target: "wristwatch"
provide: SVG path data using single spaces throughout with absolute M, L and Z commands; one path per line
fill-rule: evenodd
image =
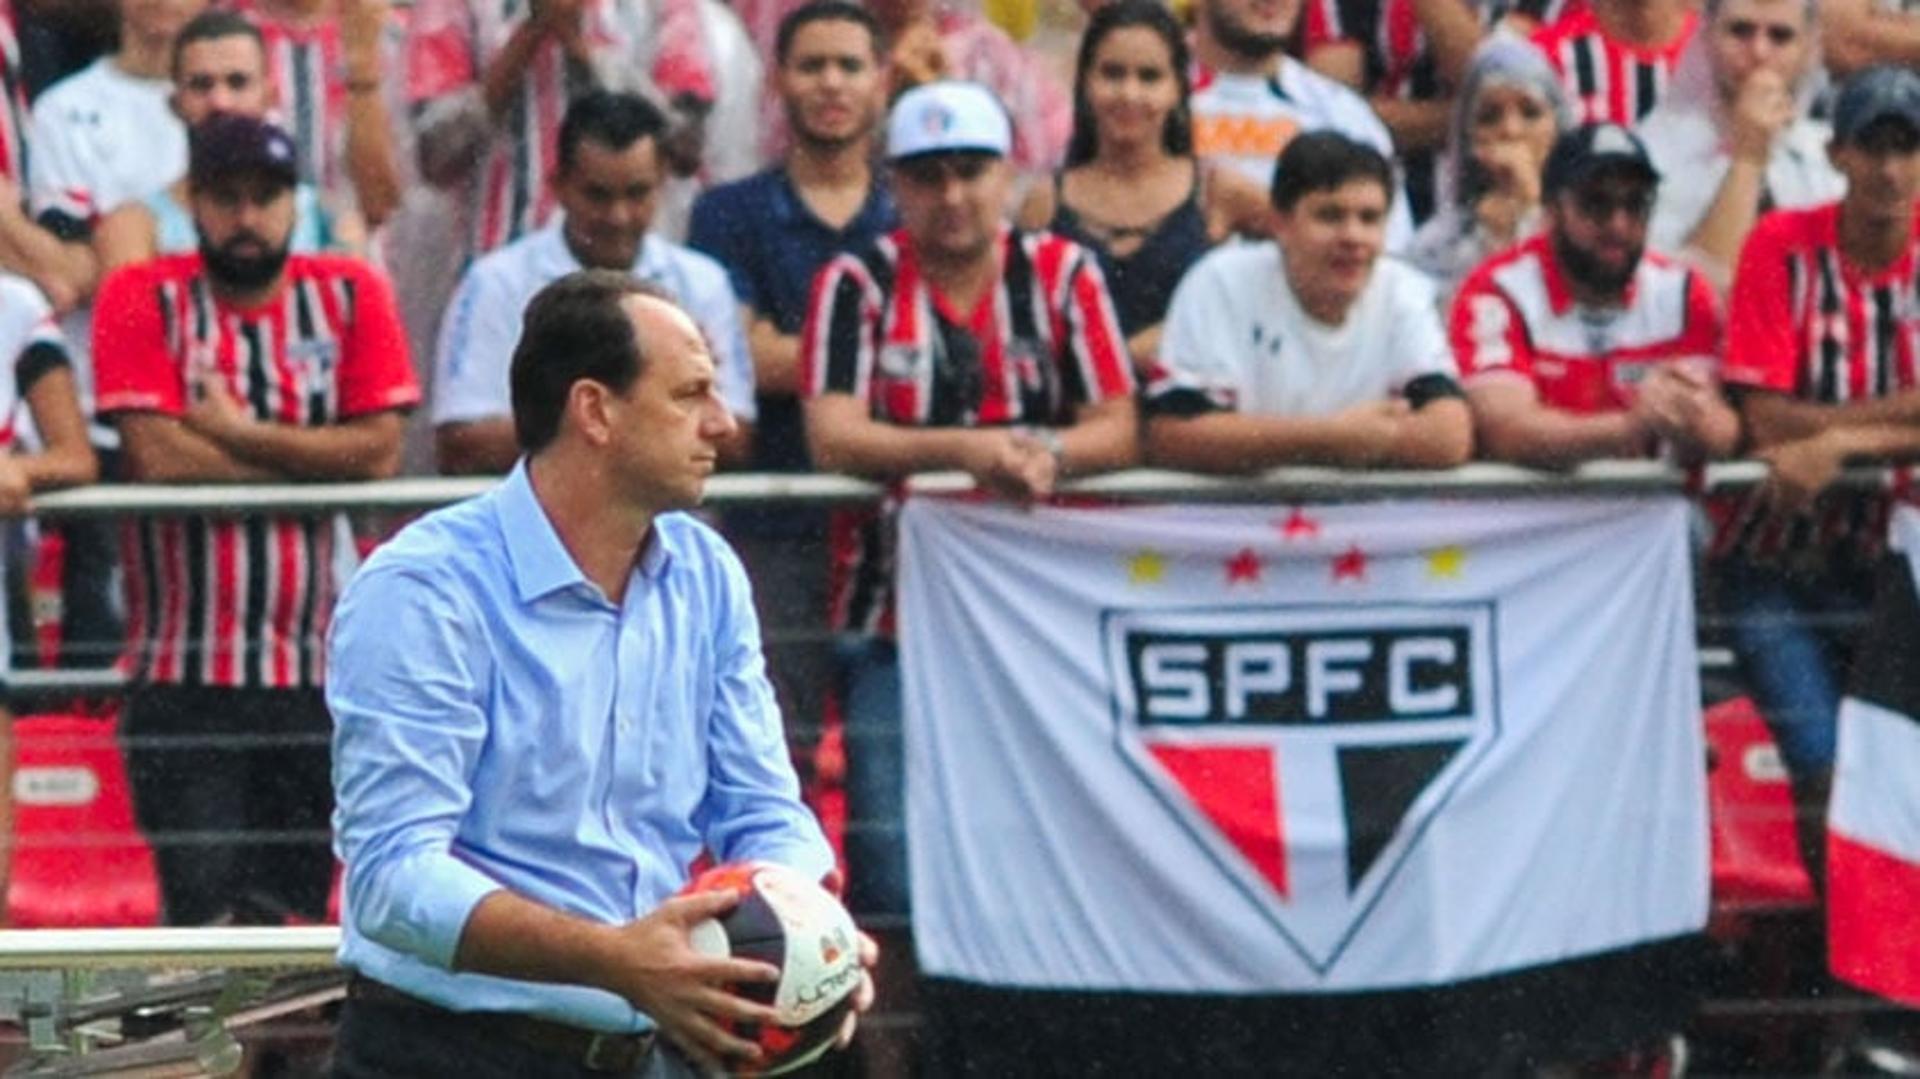
M 1034 433 L 1052 457 L 1056 468 L 1056 475 L 1065 475 L 1064 442 L 1058 430 L 1053 428 L 1037 428 Z

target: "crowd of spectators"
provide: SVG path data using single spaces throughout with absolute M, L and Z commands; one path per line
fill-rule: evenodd
M 1477 457 L 1554 468 L 1599 458 L 1765 458 L 1772 478 L 1751 497 L 1715 506 L 1714 570 L 1735 602 L 1737 647 L 1808 808 L 1822 804 L 1846 644 L 1780 617 L 1863 596 L 1886 505 L 1827 491 L 1840 466 L 1920 451 L 1920 16 L 1881 0 L 1198 0 L 1177 11 L 1150 0 L 1093 3 L 1074 58 L 1036 52 L 963 4 L 932 0 L 418 0 L 121 0 L 114 50 L 76 66 L 72 28 L 41 7 L 0 24 L 0 348 L 11 365 L 0 509 L 63 483 L 371 479 L 404 467 L 407 415 L 419 400 L 439 471 L 499 474 L 518 456 L 506 371 L 526 300 L 544 284 L 580 267 L 624 270 L 677 294 L 708 336 L 737 428 L 724 463 L 760 471 L 826 470 L 883 478 L 950 468 L 1015 501 L 1046 497 L 1063 478 L 1142 464 L 1227 473 L 1291 464 L 1442 469 Z M 133 735 L 312 734 L 325 727 L 314 648 L 352 537 L 324 523 L 263 519 L 134 521 L 123 536 L 70 528 L 69 633 L 128 653 L 135 684 L 124 723 Z M 811 511 L 744 513 L 727 522 L 770 603 L 827 606 L 843 641 L 836 671 L 786 669 L 789 682 L 835 682 L 848 725 L 854 898 L 865 911 L 903 912 L 898 661 L 891 642 L 892 506 L 832 522 Z M 202 748 L 135 752 L 134 788 L 147 829 L 282 828 L 326 819 L 325 761 Z M 325 851 L 293 848 L 284 863 L 177 845 L 160 858 L 168 919 L 183 923 L 317 914 L 327 881 Z

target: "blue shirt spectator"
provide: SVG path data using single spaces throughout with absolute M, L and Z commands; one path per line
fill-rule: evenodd
M 624 999 L 603 989 L 524 982 L 450 970 L 464 926 L 481 899 L 501 888 L 587 919 L 618 925 L 647 914 L 684 885 L 688 867 L 704 848 L 722 861 L 763 859 L 823 877 L 834 866 L 831 851 L 799 796 L 764 667 L 758 626 L 742 565 L 713 531 L 682 513 L 660 514 L 619 607 L 583 575 L 542 509 L 522 461 L 498 489 L 416 522 L 373 556 L 348 588 L 334 622 L 327 698 L 334 716 L 338 851 L 349 868 L 341 964 L 416 997 L 456 1010 L 520 1013 L 601 1031 L 637 1032 L 652 1022 Z
M 898 226 L 897 217 L 885 185 L 873 183 L 859 211 L 841 229 L 830 226 L 805 205 L 782 164 L 707 192 L 694 205 L 688 243 L 727 266 L 736 292 L 752 318 L 767 320 L 782 335 L 798 335 L 804 322 L 814 273 L 834 255 L 857 248 Z M 759 395 L 754 468 L 764 470 L 796 471 L 810 467 L 798 402 L 793 394 Z

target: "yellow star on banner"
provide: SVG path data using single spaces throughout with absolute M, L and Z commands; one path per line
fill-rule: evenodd
M 1155 550 L 1141 550 L 1128 559 L 1128 580 L 1131 585 L 1147 585 L 1160 583 L 1164 580 L 1166 568 L 1166 560 L 1164 555 Z
M 1457 545 L 1450 545 L 1428 552 L 1427 559 L 1429 576 L 1436 580 L 1457 580 L 1462 577 L 1467 554 L 1464 548 Z

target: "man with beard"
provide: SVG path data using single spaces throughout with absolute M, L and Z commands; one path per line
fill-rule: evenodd
M 753 378 L 742 333 L 738 303 L 724 268 L 712 259 L 649 232 L 667 174 L 662 143 L 668 126 L 663 113 L 639 94 L 596 91 L 575 100 L 560 123 L 552 187 L 564 217 L 480 259 L 465 275 L 442 323 L 433 383 L 432 413 L 441 472 L 504 474 L 521 454 L 512 420 L 509 371 L 526 304 L 546 285 L 580 269 L 619 270 L 668 289 L 700 325 L 719 365 L 720 390 L 739 428 L 722 441 L 722 462 L 739 463 L 751 441 L 746 426 L 754 419 Z
M 399 463 L 403 412 L 420 398 L 391 291 L 385 281 L 358 259 L 288 253 L 294 214 L 295 146 L 286 132 L 254 118 L 218 114 L 192 132 L 189 155 L 189 201 L 200 239 L 199 252 L 166 256 L 117 271 L 101 287 L 95 333 L 99 410 L 118 426 L 130 480 L 160 484 L 368 480 L 393 475 Z M 122 722 L 136 813 L 156 849 L 166 917 L 171 924 L 266 923 L 323 918 L 333 864 L 329 846 L 330 781 L 320 648 L 333 605 L 333 526 L 323 517 L 142 518 L 127 527 L 125 559 L 132 686 Z
M 1715 379 L 1724 326 L 1711 286 L 1701 274 L 1644 247 L 1659 177 L 1639 140 L 1622 126 L 1601 123 L 1563 134 L 1550 153 L 1541 178 L 1547 224 L 1545 231 L 1481 265 L 1464 283 L 1452 307 L 1450 334 L 1475 417 L 1477 441 L 1485 457 L 1540 467 L 1565 467 L 1591 459 L 1647 456 L 1663 449 L 1684 458 L 1728 455 L 1739 441 L 1739 419 L 1721 396 Z
M 1364 98 L 1285 53 L 1301 11 L 1301 0 L 1200 0 L 1193 50 L 1198 70 L 1191 102 L 1194 149 L 1199 158 L 1229 165 L 1263 186 L 1272 182 L 1277 158 L 1294 136 L 1305 131 L 1331 129 L 1372 147 L 1392 161 L 1396 151 L 1390 134 Z M 1412 220 L 1406 199 L 1397 182 L 1386 238 L 1388 251 L 1402 251 L 1412 237 Z

